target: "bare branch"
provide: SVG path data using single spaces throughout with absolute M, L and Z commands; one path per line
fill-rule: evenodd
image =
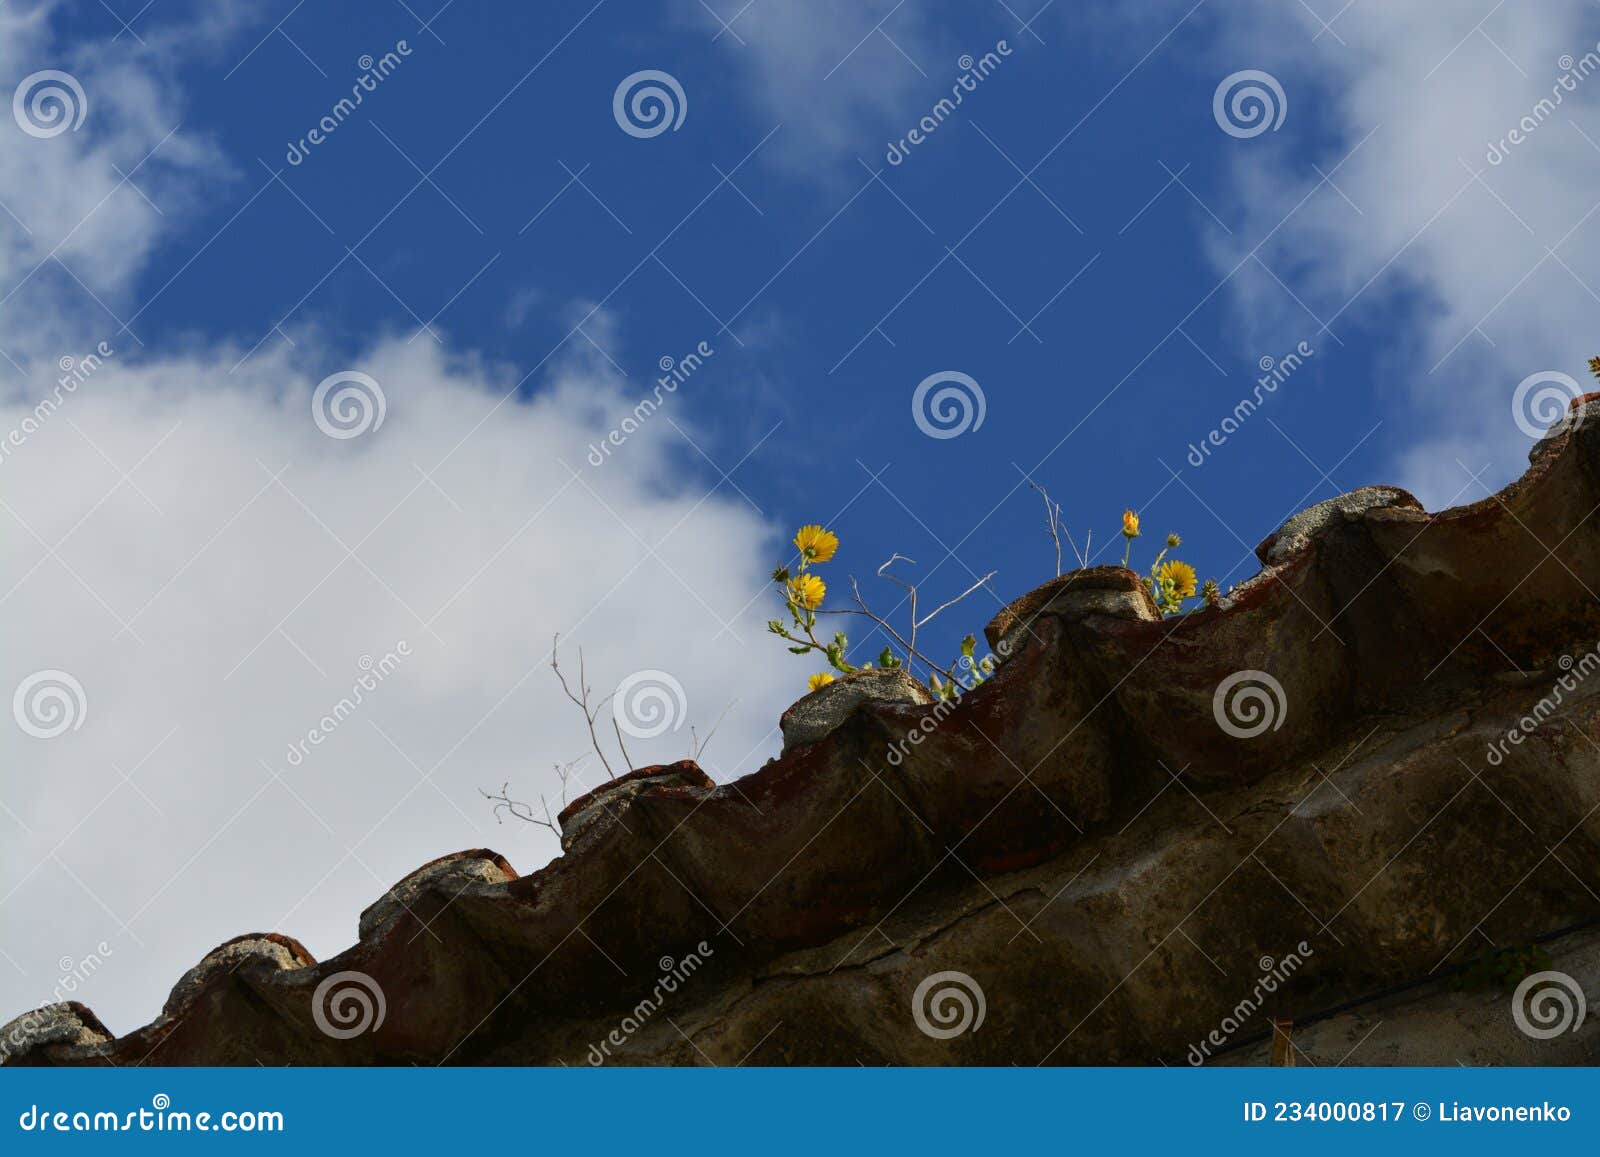
M 511 799 L 508 794 L 509 781 L 507 781 L 498 793 L 490 793 L 483 789 L 478 789 L 484 798 L 496 802 L 493 811 L 498 823 L 504 823 L 500 813 L 504 811 L 526 822 L 556 830 L 554 823 L 548 817 L 548 808 L 545 809 L 547 819 L 541 820 L 535 815 L 530 805 L 524 802 Z
M 1054 546 L 1056 558 L 1056 576 L 1060 577 L 1062 569 L 1061 528 L 1061 508 L 1058 504 L 1053 503 L 1047 490 L 1041 485 L 1030 479 L 1028 483 L 1031 488 L 1039 492 L 1043 499 L 1047 517 L 1047 529 Z
M 908 646 L 914 646 L 917 630 L 931 622 L 938 614 L 959 602 L 991 580 L 997 572 L 992 570 L 960 594 L 942 604 L 925 616 L 918 617 L 916 611 L 918 592 L 917 586 L 892 574 L 885 573 L 894 562 L 901 561 L 915 565 L 915 561 L 896 553 L 877 570 L 878 576 L 901 585 L 910 592 L 911 610 L 911 637 Z
M 707 747 L 725 718 L 737 701 L 730 702 L 718 716 L 704 741 L 699 740 L 695 733 L 694 728 L 691 727 L 692 746 L 690 758 L 697 761 L 701 759 Z
M 960 601 L 987 583 L 993 578 L 997 571 L 991 571 L 961 593 L 933 610 L 918 623 L 914 622 L 913 627 L 926 625 L 939 613 Z
M 914 650 L 918 624 L 917 615 L 918 590 L 915 585 L 894 575 L 885 573 L 894 562 L 901 561 L 916 565 L 915 561 L 903 556 L 896 552 L 877 571 L 878 577 L 886 579 L 904 587 L 909 592 L 911 629 L 909 642 L 905 644 L 909 652 Z M 862 602 L 857 591 L 857 603 Z
M 1084 549 L 1080 551 L 1065 524 L 1060 505 L 1052 501 L 1045 487 L 1029 479 L 1027 485 L 1040 493 L 1044 501 L 1047 518 L 1047 529 L 1055 549 L 1056 557 L 1056 578 L 1062 574 L 1062 556 L 1061 541 L 1064 536 L 1080 568 L 1087 568 L 1090 564 L 1089 545 L 1092 540 L 1092 529 Z
M 590 687 L 586 684 L 583 651 L 579 648 L 579 680 L 581 697 L 573 693 L 558 665 L 557 652 L 559 637 L 558 633 L 553 639 L 550 665 L 567 697 L 580 708 L 585 720 L 594 750 L 605 767 L 609 778 L 616 779 L 615 774 L 601 747 L 594 725 L 600 708 L 591 709 L 589 705 Z
M 540 794 L 540 804 L 544 817 L 540 819 L 529 803 L 511 798 L 508 793 L 509 785 L 508 780 L 497 793 L 490 793 L 480 788 L 480 794 L 494 802 L 493 812 L 498 823 L 503 823 L 502 811 L 528 823 L 547 828 L 559 836 L 560 830 L 557 820 L 552 816 L 545 796 Z M 560 808 L 566 805 L 569 780 L 574 770 L 587 756 L 582 755 L 564 765 L 558 763 L 553 765 L 561 785 Z
M 861 594 L 857 581 L 852 576 L 851 583 L 857 610 L 848 609 L 819 612 L 825 614 L 861 614 L 880 627 L 907 652 L 908 664 L 920 660 L 928 670 L 955 682 L 955 664 L 942 668 L 918 651 L 916 645 L 917 632 L 945 610 L 966 598 L 991 580 L 997 572 L 991 571 L 961 593 L 937 607 L 926 615 L 919 617 L 917 613 L 919 593 L 918 586 L 888 571 L 897 561 L 915 565 L 915 561 L 897 552 L 878 568 L 877 575 L 906 589 L 910 605 L 910 623 L 909 638 L 902 636 L 884 619 L 870 610 Z
M 925 655 L 918 651 L 885 620 L 870 610 L 861 595 L 857 581 L 852 577 L 851 583 L 858 609 L 841 609 L 819 612 L 829 614 L 860 615 L 866 617 L 880 627 L 907 652 L 908 662 L 920 660 L 930 672 L 940 673 L 953 680 L 954 663 L 948 668 L 941 668 Z
M 618 721 L 614 711 L 612 716 L 614 729 L 619 747 L 622 753 L 623 759 L 630 771 L 636 770 L 635 766 L 628 752 L 627 752 Z

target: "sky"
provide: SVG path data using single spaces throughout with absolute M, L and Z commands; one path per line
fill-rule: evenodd
M 923 630 L 931 652 L 948 658 L 1005 603 L 1057 573 L 1037 484 L 1049 489 L 1085 561 L 1119 562 L 1124 508 L 1143 518 L 1132 563 L 1147 568 L 1162 538 L 1225 590 L 1258 570 L 1251 548 L 1297 509 L 1366 484 L 1404 485 L 1433 510 L 1480 499 L 1522 473 L 1530 443 L 1581 385 L 1600 270 L 1600 13 L 1584 3 L 1150 0 L 1144 3 L 726 0 L 346 3 L 12 0 L 0 7 L 0 82 L 15 95 L 0 147 L 0 683 L 15 692 L 0 750 L 0 1018 L 70 995 L 124 1033 L 156 1015 L 171 983 L 222 940 L 247 931 L 284 931 L 325 959 L 354 942 L 358 912 L 414 867 L 447 852 L 488 845 L 528 873 L 560 851 L 551 831 L 496 815 L 483 790 L 559 806 L 562 768 L 588 751 L 586 725 L 548 667 L 553 637 L 575 686 L 579 650 L 606 728 L 621 687 L 636 719 L 633 764 L 680 758 L 711 734 L 700 761 L 726 783 L 777 754 L 777 718 L 822 663 L 790 655 L 764 628 L 782 610 L 768 578 L 801 523 L 837 532 L 828 606 L 845 605 L 852 575 L 873 609 L 903 624 L 902 590 L 874 574 L 896 552 L 930 607 L 995 576 Z M 570 769 L 569 795 L 605 778 L 592 754 Z M 851 657 L 873 659 L 887 640 L 855 629 Z

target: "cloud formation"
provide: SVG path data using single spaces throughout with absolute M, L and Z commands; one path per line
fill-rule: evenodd
M 604 362 L 579 354 L 553 361 L 531 395 L 513 390 L 521 372 L 427 341 L 375 335 L 356 356 L 335 354 L 311 331 L 239 363 L 242 348 L 141 349 L 109 314 L 135 310 L 168 223 L 120 178 L 159 140 L 166 167 L 144 166 L 167 207 L 227 170 L 205 142 L 166 132 L 181 119 L 180 95 L 128 63 L 114 76 L 84 72 L 91 116 L 83 131 L 40 140 L 20 135 L 0 155 L 0 196 L 32 231 L 0 248 L 1 291 L 26 282 L 2 311 L 0 393 L 0 611 L 7 625 L 3 691 L 29 690 L 0 734 L 0 876 L 1 1020 L 58 996 L 59 980 L 91 954 L 106 960 L 76 992 L 119 1032 L 152 1018 L 174 979 L 225 938 L 251 931 L 285 931 L 323 958 L 353 943 L 358 913 L 404 874 L 441 853 L 488 844 L 529 872 L 558 850 L 551 833 L 527 825 L 498 826 L 480 787 L 558 803 L 553 767 L 583 754 L 588 735 L 548 669 L 551 636 L 561 633 L 563 669 L 574 679 L 581 646 L 597 700 L 639 670 L 666 671 L 683 690 L 684 708 L 659 738 L 628 741 L 635 764 L 679 757 L 733 703 L 703 764 L 724 780 L 747 770 L 777 746 L 772 724 L 793 690 L 793 671 L 743 660 L 763 640 L 764 562 L 780 545 L 746 502 L 694 474 L 684 438 L 657 414 L 596 468 L 586 447 L 633 412 L 636 400 Z M 314 401 L 319 381 L 345 369 L 363 373 L 382 391 L 382 422 L 354 437 Z M 0 74 L 17 77 L 50 56 L 41 24 L 0 9 Z M 577 767 L 572 795 L 606 773 L 592 756 Z M 53 248 L 87 284 L 54 267 Z M 694 434 L 681 400 L 672 422 Z
M 1415 324 L 1385 327 L 1384 378 L 1404 410 L 1398 478 L 1433 508 L 1478 499 L 1524 470 L 1530 441 L 1513 419 L 1512 397 L 1520 380 L 1550 369 L 1578 375 L 1593 347 L 1592 317 L 1600 299 L 1596 175 L 1600 170 L 1600 75 L 1569 79 L 1578 62 L 1600 60 L 1600 28 L 1591 6 L 1568 0 L 1533 6 L 1450 6 L 1400 0 L 1348 7 L 1326 30 L 1302 7 L 1249 3 L 1218 11 L 1218 59 L 1269 70 L 1285 82 L 1296 132 L 1317 141 L 1316 164 L 1332 181 L 1324 186 L 1301 152 L 1274 147 L 1270 136 L 1232 146 L 1246 227 L 1215 249 L 1219 271 L 1226 272 L 1276 226 L 1261 255 L 1302 301 L 1298 303 L 1252 262 L 1230 281 L 1243 315 L 1278 343 L 1326 324 L 1342 336 L 1365 319 L 1400 316 Z M 1488 465 L 1480 486 L 1468 474 Z
M 817 0 L 808 4 L 745 4 L 718 37 L 752 103 L 755 118 L 784 126 L 762 153 L 787 168 L 818 176 L 848 169 L 858 174 L 856 155 L 876 163 L 885 142 L 903 134 L 922 94 L 945 95 L 958 71 L 953 54 L 946 60 L 923 12 L 888 0 Z M 693 18 L 716 31 L 723 26 L 703 8 Z

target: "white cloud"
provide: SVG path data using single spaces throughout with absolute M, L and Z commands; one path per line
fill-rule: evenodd
M 497 828 L 477 791 L 509 781 L 527 797 L 554 790 L 550 764 L 581 754 L 588 739 L 546 666 L 552 634 L 562 632 L 569 672 L 582 645 L 598 696 L 636 669 L 661 668 L 680 680 L 701 733 L 735 699 L 707 764 L 727 778 L 769 753 L 771 728 L 795 674 L 770 660 L 762 627 L 763 560 L 779 548 L 756 516 L 681 475 L 667 425 L 650 423 L 597 470 L 585 461 L 585 446 L 632 405 L 595 367 L 567 366 L 534 401 L 500 404 L 506 375 L 446 360 L 427 339 L 381 342 L 357 362 L 386 392 L 387 416 L 377 432 L 343 442 L 323 436 L 311 417 L 312 378 L 277 357 L 256 358 L 229 380 L 230 354 L 100 368 L 4 465 L 7 532 L 0 547 L 6 694 L 35 670 L 64 669 L 83 683 L 89 707 L 83 729 L 46 742 L 5 727 L 0 752 L 8 772 L 5 918 L 16 969 L 0 971 L 2 1001 L 15 1010 L 36 1000 L 59 955 L 79 956 L 107 938 L 118 954 L 89 999 L 119 1029 L 147 1017 L 181 971 L 225 937 L 250 930 L 284 930 L 325 956 L 349 944 L 358 911 L 407 871 L 448 850 L 489 844 L 529 871 L 556 850 L 539 828 Z M 364 655 L 379 660 L 405 639 L 413 653 L 326 742 L 295 767 L 287 750 L 350 692 Z M 630 746 L 636 762 L 686 755 L 689 730 Z M 0 427 L 15 429 L 27 411 L 20 401 L 0 409 Z M 579 772 L 591 785 L 604 773 L 592 758 Z
M 796 671 L 774 662 L 762 624 L 769 596 L 763 564 L 781 548 L 768 525 L 735 495 L 706 492 L 676 431 L 656 416 L 597 468 L 587 463 L 587 445 L 621 422 L 637 401 L 603 363 L 579 356 L 553 367 L 534 397 L 506 399 L 519 373 L 418 340 L 375 337 L 357 359 L 334 358 L 314 333 L 295 333 L 296 349 L 267 346 L 230 375 L 241 349 L 204 347 L 177 354 L 134 347 L 80 288 L 51 295 L 49 335 L 30 328 L 45 307 L 31 290 L 0 314 L 0 345 L 29 362 L 26 375 L 0 364 L 0 434 L 27 432 L 0 457 L 0 609 L 7 637 L 0 681 L 5 697 L 38 670 L 69 671 L 87 698 L 82 728 L 47 740 L 2 727 L 0 1020 L 49 999 L 63 967 L 109 943 L 113 955 L 78 995 L 121 1032 L 150 1019 L 179 975 L 224 938 L 250 931 L 285 931 L 325 958 L 353 943 L 358 912 L 407 872 L 440 853 L 487 844 L 529 872 L 557 850 L 542 828 L 497 825 L 479 790 L 507 782 L 525 799 L 556 790 L 551 765 L 583 753 L 588 737 L 547 667 L 551 635 L 562 632 L 564 668 L 575 675 L 580 645 L 598 697 L 637 669 L 664 669 L 681 683 L 700 734 L 736 699 L 705 765 L 726 780 L 772 753 L 777 713 L 797 689 Z M 36 235 L 0 257 L 7 289 L 75 223 L 49 201 L 67 185 L 114 188 L 114 168 L 177 120 L 176 95 L 155 85 L 89 86 L 100 131 L 11 141 L 0 154 L 0 193 Z M 108 305 L 122 312 L 165 225 L 124 187 L 90 221 Z M 351 367 L 373 376 L 387 402 L 382 427 L 348 441 L 327 437 L 312 418 L 312 390 L 323 376 Z M 304 760 L 288 750 L 351 692 L 365 656 L 379 661 L 405 640 L 411 653 Z M 63 350 L 80 358 L 105 338 L 115 351 L 41 420 Z M 43 36 L 3 11 L 0 42 L 6 75 L 33 70 Z M 689 728 L 630 746 L 636 763 L 686 755 Z M 164 179 L 177 197 L 218 163 L 198 147 Z M 591 757 L 579 774 L 591 786 L 604 772 Z M 695 434 L 678 396 L 673 421 Z M 143 111 L 112 111 L 124 93 Z
M 789 168 L 824 176 L 857 156 L 876 164 L 886 144 L 912 126 L 901 121 L 913 112 L 917 92 L 945 95 L 958 72 L 953 53 L 945 60 L 937 46 L 939 41 L 916 6 L 895 4 L 892 0 L 815 0 L 806 4 L 769 3 L 720 5 L 732 29 L 719 37 L 727 57 L 741 71 L 758 117 L 783 126 L 761 154 Z M 714 31 L 722 27 L 711 14 L 691 3 L 699 11 L 693 18 Z M 968 45 L 966 52 L 988 48 Z
M 30 138 L 14 122 L 9 100 L 2 126 L 8 143 L 0 152 L 0 221 L 0 273 L 4 278 L 6 345 L 11 355 L 54 348 L 66 341 L 72 319 L 99 307 L 90 295 L 106 300 L 125 295 L 155 246 L 183 220 L 201 188 L 218 189 L 228 180 L 229 168 L 205 136 L 180 128 L 177 95 L 168 79 L 175 50 L 165 38 L 153 34 L 141 48 L 130 39 L 115 52 L 75 50 L 52 44 L 49 26 L 51 6 L 0 9 L 0 83 L 9 98 L 24 78 L 45 70 L 65 71 L 80 85 L 86 107 L 80 127 L 45 139 Z
M 1396 2 L 1350 5 L 1326 32 L 1300 7 L 1244 3 L 1224 10 L 1217 59 L 1277 74 L 1289 94 L 1289 118 L 1311 140 L 1325 128 L 1332 136 L 1317 158 L 1324 173 L 1350 154 L 1332 178 L 1360 211 L 1327 187 L 1288 214 L 1318 179 L 1301 156 L 1286 155 L 1270 135 L 1242 142 L 1218 138 L 1238 159 L 1238 190 L 1249 221 L 1235 239 L 1217 248 L 1220 270 L 1230 270 L 1248 247 L 1289 216 L 1262 254 L 1311 309 L 1343 337 L 1359 321 L 1406 318 L 1406 334 L 1386 333 L 1382 354 L 1399 412 L 1389 415 L 1391 440 L 1403 447 L 1399 480 L 1434 507 L 1484 496 L 1458 463 L 1490 467 L 1483 481 L 1492 488 L 1522 473 L 1529 442 L 1512 420 L 1511 393 L 1525 376 L 1552 368 L 1579 375 L 1594 343 L 1593 315 L 1600 298 L 1600 192 L 1600 74 L 1578 82 L 1549 117 L 1496 165 L 1485 154 L 1557 87 L 1563 59 L 1595 51 L 1600 29 L 1590 6 L 1571 0 L 1528 6 Z M 1246 315 L 1278 339 L 1252 348 L 1270 348 L 1316 324 L 1262 271 L 1250 265 L 1231 282 Z

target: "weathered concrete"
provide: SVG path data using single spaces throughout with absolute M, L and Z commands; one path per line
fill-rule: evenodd
M 1244 1041 L 1275 1015 L 1297 1019 L 1463 965 L 1488 945 L 1515 946 L 1600 918 L 1600 606 L 1600 421 L 1581 421 L 1538 445 L 1526 476 L 1482 503 L 1429 515 L 1394 490 L 1373 491 L 1288 524 L 1263 547 L 1270 565 L 1213 607 L 1166 620 L 1154 616 L 1134 574 L 1112 567 L 1055 580 L 1017 602 L 989 628 L 998 672 L 954 704 L 865 696 L 757 772 L 717 787 L 691 763 L 641 770 L 563 811 L 567 853 L 525 878 L 480 849 L 415 873 L 367 912 L 352 948 L 319 964 L 287 937 L 247 937 L 183 979 L 157 1022 L 114 1038 L 84 1008 L 56 1006 L 19 1033 L 9 1063 L 584 1063 L 594 1042 L 619 1038 L 607 1058 L 635 1063 L 1183 1064 L 1198 1041 Z M 1348 1061 L 1429 1058 L 1456 1047 L 1471 1061 L 1570 1063 L 1592 1038 L 1529 1043 L 1486 1028 L 1508 993 L 1417 1000 Z M 347 1037 L 329 1033 L 318 1002 L 354 976 L 382 997 L 383 1021 Z M 1333 1056 L 1359 1021 L 1333 1019 L 1296 1035 L 1311 1056 Z M 705 943 L 707 965 L 655 1001 L 661 973 Z M 959 1033 L 963 992 L 974 1023 Z

